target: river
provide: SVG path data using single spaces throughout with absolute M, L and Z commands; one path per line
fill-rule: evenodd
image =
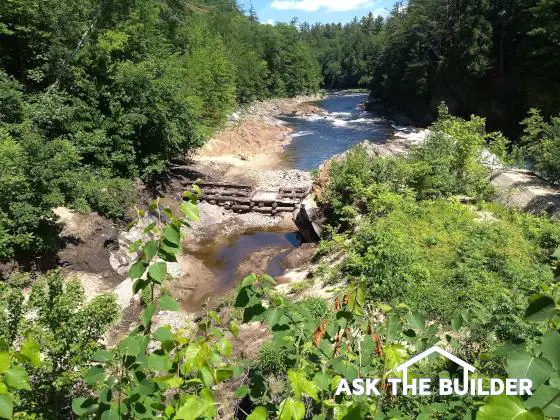
M 319 106 L 326 111 L 321 115 L 306 115 L 280 118 L 294 127 L 293 141 L 285 149 L 285 159 L 290 167 L 308 171 L 315 169 L 325 161 L 334 155 L 345 151 L 352 146 L 367 139 L 374 142 L 384 142 L 394 133 L 389 121 L 382 116 L 364 110 L 363 105 L 367 99 L 367 93 L 355 93 L 333 92 L 320 102 Z
M 385 142 L 394 132 L 389 121 L 381 116 L 364 110 L 363 105 L 367 98 L 367 94 L 355 93 L 333 92 L 317 104 L 324 110 L 321 114 L 279 117 L 294 129 L 292 142 L 285 148 L 285 165 L 292 168 L 308 171 L 315 169 L 326 160 L 367 139 L 376 142 Z M 224 242 L 210 240 L 201 242 L 198 250 L 194 255 L 202 261 L 215 274 L 219 286 L 217 290 L 213 290 L 212 295 L 219 295 L 227 292 L 239 281 L 243 266 L 256 251 L 277 250 L 264 268 L 268 275 L 279 276 L 283 273 L 282 260 L 287 253 L 300 245 L 295 232 L 260 230 L 253 230 L 239 235 L 233 235 Z M 199 305 L 201 301 L 194 301 L 184 307 L 191 309 Z M 255 264 L 254 257 L 250 264 Z

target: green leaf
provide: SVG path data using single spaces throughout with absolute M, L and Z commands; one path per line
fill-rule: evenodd
M 542 357 L 536 357 L 524 351 L 522 352 L 514 352 L 507 357 L 506 364 L 506 369 L 511 378 L 527 378 L 532 380 L 533 388 L 537 387 L 545 381 L 550 375 L 552 371 L 552 365 L 548 360 Z
M 156 371 L 167 371 L 169 367 L 169 363 L 170 359 L 167 355 L 159 355 L 153 353 L 147 356 L 147 363 L 149 368 Z
M 232 334 L 235 338 L 237 338 L 239 330 L 239 326 L 235 320 L 232 320 L 229 327 Z
M 473 311 L 470 309 L 466 309 L 461 312 L 461 316 L 465 323 L 470 323 L 473 318 Z
M 92 356 L 92 360 L 99 362 L 106 362 L 112 360 L 114 357 L 114 353 L 110 351 L 104 350 L 97 350 Z
M 220 353 L 224 356 L 228 356 L 232 354 L 232 346 L 230 341 L 224 337 L 219 340 L 217 344 L 217 348 Z
M 268 417 L 268 413 L 266 408 L 262 406 L 258 406 L 247 416 L 246 420 L 266 420 Z
M 534 408 L 540 408 L 546 416 L 550 417 L 559 418 L 560 416 L 560 390 L 551 386 L 545 385 L 541 385 L 525 403 L 525 407 L 529 409 Z
M 149 240 L 145 245 L 143 249 L 144 256 L 147 261 L 150 261 L 157 253 L 158 249 L 158 245 L 157 241 L 153 240 Z
M 241 288 L 243 288 L 251 285 L 257 281 L 257 276 L 253 274 L 251 274 L 243 279 L 241 283 Z
M 385 363 L 387 370 L 390 370 L 405 362 L 408 358 L 408 353 L 403 345 L 399 344 L 392 344 L 384 347 L 385 352 Z
M 215 323 L 219 325 L 221 324 L 221 320 L 219 316 L 216 311 L 210 311 L 208 315 Z
M 420 313 L 416 312 L 409 314 L 407 318 L 408 320 L 409 326 L 413 329 L 423 330 L 425 327 L 425 319 Z
M 555 372 L 551 374 L 551 376 L 549 380 L 549 385 L 558 389 L 560 389 L 560 373 L 559 371 L 555 371 Z
M 12 388 L 26 390 L 32 390 L 29 384 L 27 372 L 26 373 L 25 369 L 19 366 L 13 366 L 5 372 L 4 380 L 7 385 Z
M 298 400 L 301 396 L 301 394 L 305 394 L 317 401 L 318 399 L 318 388 L 316 384 L 308 380 L 305 375 L 302 371 L 292 371 L 292 370 L 288 372 L 288 378 L 291 384 L 293 392 Z
M 118 344 L 118 348 L 121 353 L 125 355 L 132 356 L 137 356 L 140 351 L 140 346 L 138 342 L 135 338 L 135 337 L 130 336 L 125 338 Z
M 202 188 L 201 190 L 200 186 L 195 183 L 191 185 L 191 187 L 193 191 L 196 196 L 200 196 L 202 193 Z M 198 180 L 194 182 L 198 182 L 201 180 Z
M 224 381 L 232 377 L 234 373 L 233 368 L 218 368 L 220 369 L 216 369 L 216 382 L 219 383 Z
M 153 337 L 156 340 L 161 342 L 168 341 L 172 341 L 173 339 L 173 335 L 170 329 L 170 327 L 160 327 L 154 332 Z
M 548 320 L 552 316 L 556 310 L 555 302 L 551 297 L 543 295 L 534 295 L 529 298 L 529 305 L 525 313 L 525 320 L 535 322 Z
M 543 356 L 551 362 L 555 370 L 560 371 L 560 334 L 556 331 L 549 331 L 541 338 L 541 344 L 540 349 Z
M 193 203 L 190 201 L 183 201 L 180 206 L 181 211 L 188 219 L 192 221 L 197 222 L 200 220 L 200 215 L 198 207 Z
M 167 266 L 165 262 L 160 261 L 150 266 L 149 271 L 149 277 L 153 280 L 158 283 L 161 283 L 165 278 L 167 274 Z
M 543 412 L 538 409 L 527 410 L 523 405 L 523 401 L 518 397 L 502 395 L 503 396 L 490 397 L 486 400 L 486 404 L 480 408 L 477 414 L 477 420 L 544 420 Z
M 173 212 L 170 208 L 167 207 L 163 209 L 163 210 L 164 215 L 170 220 L 175 220 L 175 216 Z
M 515 352 L 524 351 L 525 347 L 525 343 L 521 341 L 522 342 L 516 342 L 509 340 L 499 346 L 491 353 L 492 357 L 503 357 Z
M 145 235 L 146 234 L 150 233 L 156 226 L 156 222 L 150 222 L 143 231 Z
M 147 396 L 151 394 L 155 389 L 156 388 L 153 382 L 148 379 L 143 379 L 143 380 L 139 382 L 136 386 L 132 388 L 131 393 L 134 394 L 138 394 L 142 396 Z
M 305 414 L 305 405 L 300 401 L 296 401 L 291 398 L 288 398 L 281 403 L 278 410 L 278 414 L 279 420 L 300 420 L 304 418 Z
M 8 370 L 11 365 L 11 358 L 10 354 L 6 352 L 2 352 L 1 354 L 0 352 L 0 374 L 2 374 Z
M 165 240 L 174 245 L 180 245 L 180 233 L 179 229 L 172 225 L 166 225 L 163 230 L 163 235 Z
M 180 308 L 179 304 L 170 296 L 168 295 L 162 295 L 160 299 L 160 310 L 165 311 L 178 311 Z
M 165 382 L 169 388 L 180 388 L 184 381 L 180 376 L 172 376 L 172 377 L 166 380 Z M 192 380 L 188 382 L 197 381 L 199 380 Z
M 268 308 L 265 315 L 265 318 L 268 324 L 271 328 L 277 325 L 285 312 L 282 309 L 278 308 Z
M 114 404 L 113 403 L 109 409 L 110 410 L 104 411 L 101 415 L 100 420 L 121 420 L 121 416 L 119 414 L 119 409 L 118 405 Z
M 174 256 L 181 252 L 181 248 L 180 244 L 175 244 L 164 240 L 161 245 L 160 249 L 159 256 L 166 261 L 175 261 L 171 258 L 175 258 Z
M 453 330 L 455 331 L 459 331 L 462 326 L 462 318 L 460 317 L 454 317 L 451 321 L 451 325 Z
M 215 414 L 215 406 L 213 398 L 210 390 L 210 394 L 201 390 L 201 397 L 195 395 L 191 396 L 188 396 L 183 404 L 178 410 L 174 418 L 177 419 L 189 420 L 196 419 L 200 417 L 213 417 Z
M 84 378 L 85 382 L 89 385 L 95 385 L 99 383 L 104 381 L 105 377 L 105 372 L 103 367 L 99 366 L 92 366 L 87 372 Z
M 138 279 L 134 281 L 133 286 L 133 293 L 135 294 L 139 292 L 141 290 L 145 289 L 150 283 L 148 280 Z
M 560 260 L 560 246 L 558 246 L 555 251 L 552 255 L 552 259 L 553 258 Z
M 79 416 L 82 416 L 96 412 L 98 408 L 98 405 L 95 400 L 91 398 L 80 397 L 76 398 L 72 401 L 72 408 L 73 412 Z
M 156 310 L 156 304 L 152 302 L 147 305 L 146 309 L 142 312 L 142 322 L 144 327 L 147 328 L 151 324 L 152 320 L 152 318 Z
M 10 394 L 0 394 L 0 417 L 3 418 L 11 419 L 13 414 L 13 404 L 12 395 Z
M 130 268 L 128 273 L 130 278 L 134 280 L 137 279 L 141 278 L 144 273 L 145 272 L 148 265 L 144 260 L 139 260 L 141 261 L 136 261 Z
M 213 373 L 207 365 L 201 366 L 198 371 L 199 375 L 199 376 L 202 381 L 206 386 L 211 387 L 214 385 L 214 380 Z
M 159 197 L 158 197 L 149 204 L 148 209 L 151 212 L 153 212 L 158 209 L 159 205 Z
M 321 391 L 327 391 L 329 390 L 330 382 L 330 377 L 327 373 L 319 372 L 314 375 L 313 381 Z
M 244 397 L 248 394 L 249 390 L 248 386 L 247 385 L 243 385 L 239 387 L 238 387 L 235 392 L 235 397 L 239 399 L 243 398 Z
M 277 283 L 273 277 L 268 274 L 263 274 L 259 276 L 259 278 L 263 286 L 265 286 L 265 288 L 270 288 L 276 285 L 277 285 Z
M 35 367 L 41 367 L 40 350 L 38 345 L 30 336 L 24 343 L 21 348 L 20 353 L 27 358 L 28 361 Z

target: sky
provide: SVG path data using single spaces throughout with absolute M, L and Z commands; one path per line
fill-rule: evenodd
M 301 23 L 305 21 L 310 23 L 349 22 L 356 16 L 359 18 L 367 14 L 371 11 L 374 15 L 379 15 L 386 16 L 394 4 L 396 0 L 252 0 L 252 4 L 258 15 L 260 22 L 265 23 L 273 24 L 277 22 L 289 22 L 292 18 L 297 17 Z M 239 2 L 245 10 L 249 10 L 251 0 L 240 0 Z

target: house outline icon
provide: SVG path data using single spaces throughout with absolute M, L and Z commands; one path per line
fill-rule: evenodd
M 468 379 L 469 373 L 475 372 L 476 368 L 463 360 L 444 350 L 437 346 L 434 346 L 418 354 L 410 359 L 406 362 L 394 368 L 393 371 L 398 372 L 402 372 L 403 377 L 402 381 L 403 385 L 408 383 L 408 367 L 429 356 L 434 353 L 438 353 L 449 360 L 459 365 L 463 368 L 463 387 L 468 386 Z

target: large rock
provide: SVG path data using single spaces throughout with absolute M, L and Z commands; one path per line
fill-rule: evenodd
M 282 266 L 288 269 L 295 269 L 303 266 L 311 261 L 317 251 L 317 245 L 313 243 L 304 243 L 287 254 L 282 261 Z
M 302 202 L 300 207 L 294 211 L 293 220 L 299 231 L 305 243 L 306 242 L 317 242 L 321 237 L 325 218 L 322 209 L 318 206 L 313 197 L 309 194 Z
M 528 171 L 511 169 L 499 172 L 491 177 L 491 182 L 496 188 L 498 194 L 497 200 L 506 206 L 537 214 L 546 213 L 555 219 L 560 219 L 560 190 L 553 188 L 545 181 Z

